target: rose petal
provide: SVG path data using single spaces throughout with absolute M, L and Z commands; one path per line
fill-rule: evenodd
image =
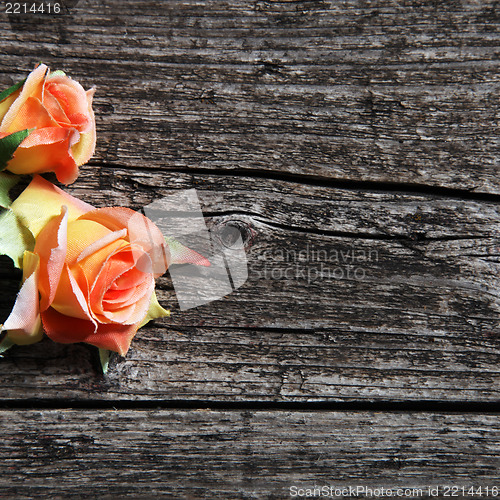
M 113 309 L 105 308 L 104 316 L 112 322 L 118 322 L 122 324 L 134 324 L 141 321 L 146 315 L 150 305 L 150 299 L 151 295 L 154 290 L 154 282 L 152 282 L 150 286 L 148 286 L 141 298 L 137 300 L 131 305 Z
M 61 210 L 61 214 L 51 219 L 42 230 L 37 237 L 34 251 L 40 258 L 40 270 L 39 289 L 41 294 L 40 305 L 41 312 L 48 308 L 54 299 L 59 283 L 66 256 L 67 246 L 67 231 L 68 209 L 64 205 Z
M 2 131 L 8 134 L 25 129 L 42 129 L 48 127 L 56 127 L 60 129 L 58 123 L 52 117 L 42 104 L 39 99 L 29 96 L 19 110 L 17 115 L 12 120 L 9 126 L 2 129 Z M 26 143 L 26 140 L 22 142 Z
M 134 253 L 128 244 L 127 246 L 117 250 L 109 256 L 103 264 L 98 276 L 96 278 L 91 287 L 91 293 L 103 293 L 112 286 L 112 284 L 127 272 L 135 268 L 135 264 Z M 143 280 L 148 274 L 139 271 L 142 275 Z
M 107 260 L 95 282 L 91 287 L 90 298 L 91 311 L 101 323 L 118 322 L 125 324 L 132 324 L 142 319 L 146 313 L 149 305 L 149 299 L 154 289 L 154 279 L 152 273 L 143 273 L 135 268 L 133 253 L 130 246 L 118 251 Z M 116 291 L 112 284 L 125 278 L 134 288 L 133 298 L 126 301 L 119 307 L 111 306 L 105 302 L 106 294 L 108 290 Z M 131 290 L 126 290 L 128 296 Z
M 72 273 L 67 265 L 63 269 L 58 289 L 51 307 L 62 314 L 89 321 L 94 325 L 94 330 L 97 330 L 97 325 L 88 306 L 88 290 L 81 287 L 78 281 Z
M 113 207 L 94 210 L 85 214 L 80 219 L 93 220 L 107 227 L 112 231 L 116 231 L 125 227 L 128 231 L 129 241 L 137 246 L 137 254 L 134 256 L 137 263 L 142 256 L 141 248 L 149 254 L 152 264 L 152 268 L 140 267 L 145 272 L 154 272 L 155 276 L 160 276 L 166 271 L 170 257 L 169 251 L 161 232 L 155 224 L 141 214 L 125 207 Z M 144 267 L 149 262 L 143 261 Z
M 116 323 L 120 323 L 124 325 L 132 325 L 142 320 L 148 311 L 151 295 L 154 289 L 154 285 L 148 288 L 147 293 L 142 296 L 140 300 L 129 306 L 118 309 L 113 311 L 109 310 L 105 310 L 105 316 L 111 319 L 111 322 Z
M 29 252 L 25 252 L 23 260 L 23 284 L 18 294 L 13 308 L 8 318 L 3 326 L 2 330 L 7 330 L 9 339 L 14 343 L 23 345 L 37 342 L 42 339 L 43 333 L 40 327 L 39 300 L 38 288 L 39 274 L 39 258 L 36 254 Z
M 93 221 L 81 220 L 79 218 L 70 222 L 68 226 L 68 232 L 70 243 L 68 250 L 68 255 L 67 262 L 71 265 L 76 263 L 89 257 L 89 255 L 81 259 L 79 258 L 86 249 L 98 240 L 103 239 L 115 234 L 105 227 Z M 103 259 L 101 258 L 98 263 L 102 264 Z M 113 238 L 110 242 L 111 243 L 117 239 Z
M 127 246 L 128 242 L 119 237 L 120 231 L 112 232 L 105 227 L 93 221 L 81 220 L 79 219 L 70 223 L 68 227 L 68 238 L 69 244 L 66 262 L 72 268 L 77 264 L 81 267 L 88 281 L 91 285 L 95 282 L 105 263 L 114 253 Z M 96 245 L 93 252 L 85 256 L 86 249 L 91 247 L 98 241 L 103 241 L 109 238 L 109 242 L 105 245 Z
M 69 343 L 84 342 L 100 348 L 110 350 L 118 353 L 123 356 L 127 353 L 131 342 L 137 331 L 139 325 L 124 325 L 112 323 L 110 324 L 98 324 L 97 331 L 94 331 L 94 326 L 92 322 L 63 315 L 54 309 L 50 308 L 41 314 L 42 322 L 45 330 L 47 334 L 53 341 L 61 343 Z
M 50 94 L 55 97 L 73 126 L 83 133 L 88 133 L 91 129 L 91 118 L 89 114 L 88 104 L 86 92 L 80 84 L 67 76 L 57 75 L 55 76 L 49 76 L 46 81 L 45 88 L 46 94 Z
M 112 243 L 127 236 L 127 232 L 125 228 L 121 230 L 112 232 L 95 241 L 81 252 L 77 259 L 77 263 Z M 81 222 L 86 222 L 85 220 Z
M 58 100 L 49 92 L 44 92 L 43 106 L 51 116 L 60 126 L 65 127 L 71 127 L 71 123 L 64 110 Z
M 25 149 L 32 148 L 37 146 L 57 144 L 59 145 L 69 140 L 70 142 L 78 140 L 79 135 L 77 131 L 70 129 L 66 129 L 56 126 L 51 126 L 31 132 L 29 136 L 23 141 L 19 147 Z
M 28 186 L 14 202 L 11 206 L 11 208 L 21 221 L 32 233 L 36 237 L 52 217 L 60 214 L 62 205 L 68 206 L 68 222 L 71 222 L 87 212 L 93 210 L 92 206 L 78 199 L 71 196 L 43 178 L 36 175 Z
M 96 129 L 94 113 L 92 107 L 92 102 L 95 89 L 92 89 L 86 92 L 88 111 L 91 121 L 91 125 L 88 132 L 81 132 L 80 140 L 76 145 L 72 147 L 72 153 L 78 166 L 85 164 L 91 158 L 94 153 L 96 142 Z
M 128 289 L 137 287 L 145 278 L 149 273 L 145 273 L 138 269 L 134 267 L 122 274 L 111 283 L 109 290 L 116 291 L 120 291 Z
M 3 119 L 3 118 L 13 103 L 19 96 L 21 92 L 21 89 L 20 89 L 13 93 L 2 101 L 0 103 L 0 124 Z M 0 132 L 1 136 L 2 132 Z
M 0 125 L 0 132 L 4 132 L 8 129 L 29 97 L 36 97 L 42 99 L 43 85 L 48 67 L 42 64 L 29 74 L 23 86 L 19 96 L 6 113 Z
M 31 134 L 25 140 L 16 150 L 13 157 L 8 163 L 7 169 L 12 172 L 18 174 L 27 174 L 42 173 L 50 171 L 54 171 L 60 183 L 69 184 L 75 181 L 78 176 L 78 167 L 72 155 L 72 151 L 71 147 L 78 142 L 79 134 L 75 129 L 56 129 L 62 131 L 63 136 L 60 141 L 51 143 L 54 133 L 45 128 L 32 133 L 36 136 L 42 136 L 49 144 L 42 144 L 27 146 L 34 139 L 30 139 Z
M 136 289 L 135 287 L 130 288 L 121 290 L 116 290 L 111 287 L 105 292 L 105 294 L 102 301 L 109 305 L 116 304 L 120 305 L 126 302 L 135 297 Z
M 133 321 L 129 321 L 129 318 L 131 318 L 135 310 L 135 304 L 127 307 L 120 308 L 116 311 L 105 311 L 105 317 L 109 320 L 102 323 L 104 324 L 116 323 L 123 324 L 133 324 L 137 322 L 137 320 Z M 141 317 L 145 315 L 143 314 Z
M 134 293 L 120 303 L 118 302 L 110 302 L 103 300 L 102 304 L 104 312 L 104 316 L 110 320 L 116 322 L 131 324 L 141 320 L 145 315 L 149 307 L 149 303 L 151 294 L 154 289 L 154 281 L 151 276 L 150 279 L 140 284 L 134 291 Z

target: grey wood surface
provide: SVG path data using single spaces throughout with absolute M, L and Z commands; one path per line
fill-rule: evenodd
M 412 183 L 499 194 L 498 162 L 498 5 L 494 0 L 453 2 L 391 0 L 381 1 L 289 1 L 165 0 L 161 2 L 72 0 L 65 16 L 35 20 L 26 16 L 2 15 L 2 83 L 25 75 L 27 68 L 41 59 L 53 66 L 61 66 L 84 83 L 97 85 L 96 106 L 99 123 L 99 145 L 97 157 L 109 163 L 148 168 L 264 171 L 334 179 Z
M 96 349 L 83 345 L 59 346 L 47 339 L 34 346 L 13 348 L 0 361 L 5 439 L 0 444 L 1 498 L 74 497 L 271 498 L 288 498 L 292 483 L 351 484 L 429 486 L 440 484 L 498 486 L 498 415 L 499 394 L 500 308 L 499 288 L 500 244 L 499 107 L 500 7 L 496 1 L 225 1 L 165 1 L 66 0 L 61 16 L 6 15 L 4 3 L 0 12 L 0 89 L 27 75 L 37 61 L 65 71 L 88 88 L 96 85 L 95 106 L 98 136 L 96 155 L 68 191 L 96 206 L 123 205 L 137 210 L 163 196 L 195 187 L 210 229 L 222 239 L 227 228 L 238 227 L 246 244 L 250 277 L 243 287 L 216 302 L 181 313 L 169 274 L 158 280 L 158 298 L 173 314 L 140 330 L 126 358 L 113 357 L 108 375 L 100 375 Z M 0 322 L 6 318 L 18 288 L 19 276 L 4 258 L 0 267 Z M 358 406 L 372 412 L 353 412 L 349 405 Z M 409 405 L 413 412 L 393 412 Z M 213 405 L 218 411 L 196 410 Z M 149 411 L 156 402 L 163 410 Z M 102 409 L 115 403 L 117 411 Z
M 194 399 L 251 401 L 354 400 L 410 400 L 497 401 L 499 381 L 498 306 L 498 204 L 431 195 L 338 189 L 286 181 L 195 174 L 148 173 L 116 169 L 111 172 L 87 167 L 70 192 L 96 206 L 120 204 L 138 209 L 177 190 L 196 187 L 209 224 L 216 238 L 227 225 L 239 226 L 247 240 L 249 277 L 244 286 L 219 301 L 181 313 L 169 275 L 158 280 L 158 300 L 172 310 L 172 316 L 140 330 L 126 359 L 113 359 L 109 375 L 98 377 L 95 350 L 84 346 L 60 347 L 48 341 L 41 345 L 16 348 L 0 365 L 8 384 L 3 397 L 114 399 Z M 88 385 L 89 374 L 99 382 L 101 390 Z M 26 372 L 26 355 L 34 369 Z M 75 367 L 75 356 L 84 358 Z
M 343 488 L 391 489 L 395 498 L 399 489 L 408 490 L 405 498 L 437 498 L 428 491 L 439 487 L 439 498 L 446 498 L 446 485 L 460 488 L 500 488 L 498 473 L 500 446 L 498 427 L 500 416 L 467 414 L 453 415 L 357 412 L 211 411 L 207 410 L 89 411 L 60 410 L 54 411 L 8 411 L 0 411 L 0 420 L 6 436 L 0 443 L 0 458 L 9 475 L 0 477 L 3 497 L 21 498 L 150 498 L 161 496 L 186 499 L 228 498 L 290 498 L 294 488 L 333 487 L 332 498 L 343 498 L 334 491 Z M 370 498 L 369 491 L 359 490 L 356 498 Z

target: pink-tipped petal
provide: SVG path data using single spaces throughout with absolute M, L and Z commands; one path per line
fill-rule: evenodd
M 34 251 L 40 258 L 40 272 L 39 287 L 41 295 L 40 306 L 41 311 L 46 310 L 51 304 L 55 297 L 65 260 L 67 249 L 67 232 L 68 210 L 66 206 L 62 206 L 60 215 L 52 218 L 41 231 L 37 237 Z

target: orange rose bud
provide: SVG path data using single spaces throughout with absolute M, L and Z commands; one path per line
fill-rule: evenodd
M 22 87 L 0 102 L 0 138 L 25 129 L 31 130 L 30 134 L 22 141 L 7 165 L 7 170 L 17 174 L 33 174 L 53 171 L 61 183 L 68 184 L 74 182 L 78 175 L 78 167 L 88 161 L 94 153 L 96 138 L 94 114 L 92 108 L 93 89 L 85 91 L 81 85 L 61 72 L 50 73 L 46 65 L 41 64 L 28 76 Z

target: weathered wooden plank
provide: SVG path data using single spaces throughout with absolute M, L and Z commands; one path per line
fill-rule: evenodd
M 179 498 L 263 498 L 276 499 L 289 498 L 296 488 L 330 487 L 415 488 L 415 492 L 406 494 L 405 498 L 430 498 L 428 487 L 439 488 L 439 497 L 443 499 L 444 486 L 498 488 L 500 443 L 498 415 L 407 413 L 338 412 L 190 411 L 173 410 L 143 411 L 114 411 L 26 410 L 0 412 L 4 439 L 0 443 L 0 483 L 3 498 L 106 498 L 145 498 L 153 496 Z M 328 498 L 347 497 L 337 494 Z
M 126 205 L 137 209 L 181 189 L 196 188 L 214 234 L 231 223 L 252 239 L 247 248 L 249 279 L 241 288 L 217 302 L 182 312 L 178 308 L 169 276 L 157 280 L 159 301 L 172 309 L 172 317 L 142 329 L 126 359 L 114 359 L 107 377 L 99 377 L 95 353 L 85 346 L 61 347 L 48 341 L 36 346 L 13 348 L 0 363 L 0 372 L 4 385 L 4 398 L 129 399 L 213 400 L 218 401 L 397 400 L 498 401 L 500 371 L 498 367 L 498 204 L 425 195 L 339 189 L 274 180 L 215 175 L 100 169 L 86 168 L 70 192 L 97 206 Z M 17 283 L 12 281 L 4 293 L 12 300 Z
M 259 1 L 173 1 L 151 2 L 107 0 L 79 0 L 61 17 L 0 15 L 2 35 L 2 63 L 0 83 L 5 86 L 39 60 L 64 69 L 87 85 L 97 84 L 96 105 L 99 134 L 96 160 L 155 169 L 190 168 L 276 172 L 323 178 L 408 183 L 466 189 L 479 192 L 500 193 L 498 163 L 499 22 L 496 1 L 435 2 L 379 0 L 373 2 Z
M 61 17 L 9 16 L 0 11 L 1 49 L 0 87 L 8 85 L 41 60 L 98 89 L 95 104 L 99 131 L 96 157 L 69 191 L 98 206 L 123 205 L 138 209 L 178 189 L 197 188 L 210 228 L 221 237 L 228 226 L 239 227 L 246 238 L 250 274 L 246 285 L 224 299 L 190 311 L 179 312 L 170 278 L 159 279 L 159 299 L 172 308 L 173 316 L 142 329 L 126 359 L 113 358 L 108 376 L 101 376 L 94 348 L 81 345 L 61 346 L 46 340 L 34 346 L 12 348 L 0 362 L 3 405 L 37 405 L 37 401 L 62 400 L 61 406 L 97 400 L 256 402 L 362 401 L 498 402 L 499 372 L 499 212 L 495 198 L 474 193 L 500 193 L 498 170 L 499 19 L 496 2 L 296 1 L 151 1 L 82 0 L 63 2 L 68 9 Z M 183 498 L 289 498 L 290 486 L 423 487 L 422 499 L 431 496 L 424 488 L 449 485 L 498 487 L 498 415 L 420 413 L 148 410 L 23 410 L 0 410 L 4 438 L 0 444 L 0 496 L 10 498 L 136 498 L 156 496 Z M 1 322 L 9 309 L 19 282 L 5 260 L 0 265 Z M 390 182 L 405 192 L 384 191 Z M 447 193 L 432 186 L 459 189 Z

